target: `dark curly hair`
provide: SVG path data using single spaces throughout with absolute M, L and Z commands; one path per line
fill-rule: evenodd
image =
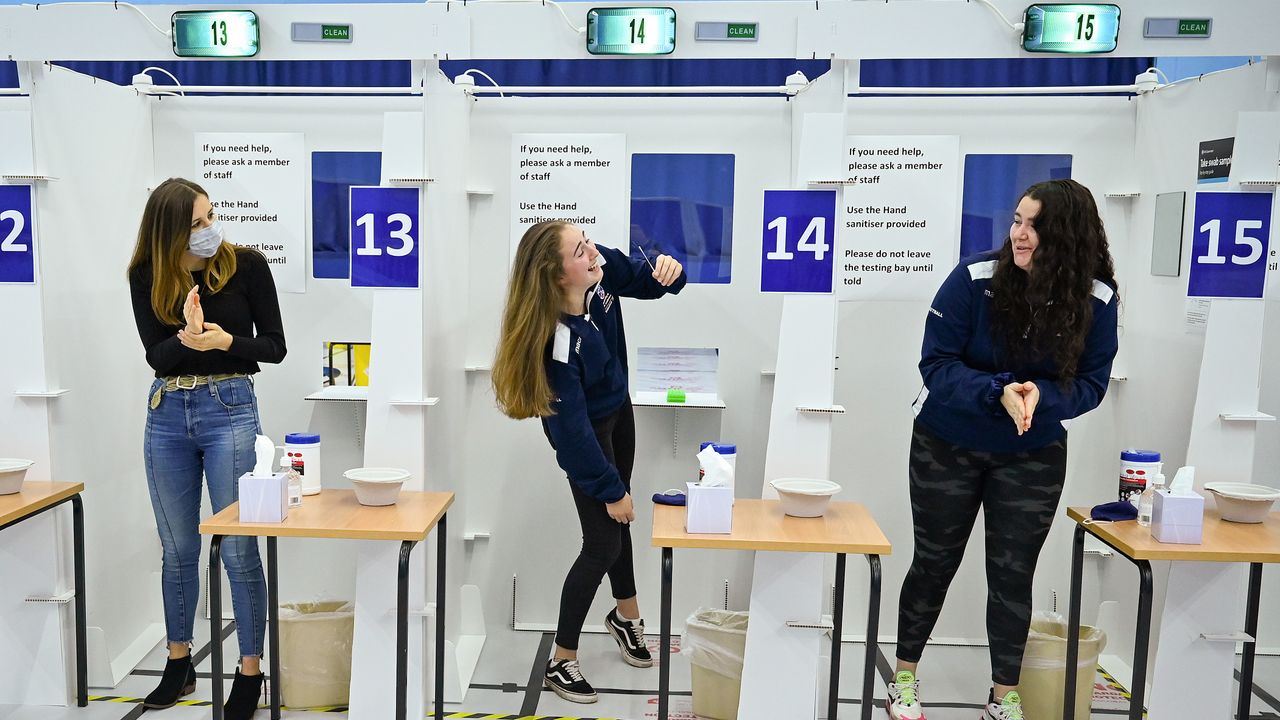
M 1091 192 L 1075 180 L 1065 179 L 1036 183 L 1019 196 L 1041 202 L 1041 208 L 1034 221 L 1038 242 L 1031 271 L 1025 271 L 1014 264 L 1011 240 L 1007 237 L 1000 250 L 992 282 L 994 331 L 1003 344 L 1009 362 L 1023 362 L 1051 358 L 1058 371 L 1058 380 L 1063 383 L 1074 377 L 1092 321 L 1091 293 L 1094 280 L 1100 280 L 1118 292 L 1118 286 L 1103 224 Z

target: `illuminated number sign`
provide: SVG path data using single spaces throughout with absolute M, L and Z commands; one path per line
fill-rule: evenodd
M 256 13 L 245 10 L 225 11 L 179 11 L 172 15 L 172 41 L 174 54 L 181 57 L 251 57 L 257 55 L 259 48 L 259 28 Z
M 589 10 L 587 17 L 587 49 L 589 53 L 603 55 L 663 55 L 673 53 L 675 45 L 676 12 L 670 8 L 633 8 L 596 8 Z
M 1023 48 L 1030 52 L 1084 54 L 1113 52 L 1116 48 L 1119 28 L 1120 7 L 1110 4 L 1035 4 L 1027 8 L 1024 18 Z

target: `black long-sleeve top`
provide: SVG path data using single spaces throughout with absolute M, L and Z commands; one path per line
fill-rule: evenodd
M 254 374 L 260 370 L 258 362 L 279 363 L 285 358 L 286 348 L 281 316 L 273 278 L 265 257 L 254 249 L 237 248 L 237 270 L 220 292 L 210 294 L 203 285 L 203 270 L 192 273 L 193 283 L 201 285 L 201 301 L 205 322 L 217 324 L 234 338 L 229 350 L 198 351 L 182 346 L 176 335 L 183 325 L 169 325 L 157 318 L 151 307 L 151 268 L 146 263 L 134 269 L 129 276 L 134 315 L 148 364 L 155 370 L 156 377 L 234 373 Z

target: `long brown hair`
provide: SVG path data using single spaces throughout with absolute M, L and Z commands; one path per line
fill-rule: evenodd
M 498 407 L 504 414 L 516 419 L 553 415 L 551 404 L 554 399 L 544 364 L 547 344 L 554 335 L 561 311 L 563 291 L 559 282 L 564 272 L 561 251 L 561 232 L 568 224 L 550 220 L 534 225 L 525 232 L 518 246 L 510 278 L 497 351 L 492 372 L 492 380 Z
M 1091 192 L 1075 180 L 1065 179 L 1035 183 L 1021 195 L 1040 202 L 1042 207 L 1033 221 L 1038 238 L 1031 272 L 1025 272 L 1014 265 L 1011 241 L 1007 238 L 1000 251 L 992 280 L 994 329 L 1003 342 L 1009 360 L 1033 360 L 1046 357 L 1053 359 L 1061 382 L 1073 378 L 1092 323 L 1091 297 L 1094 279 L 1100 280 L 1118 293 L 1118 286 L 1103 224 Z
M 147 200 L 139 227 L 136 246 L 128 267 L 129 272 L 143 265 L 150 265 L 151 279 L 151 307 L 157 318 L 168 325 L 183 325 L 181 309 L 184 297 L 193 285 L 188 271 L 183 268 L 182 260 L 190 239 L 193 207 L 198 196 L 209 197 L 204 189 L 195 183 L 181 178 L 170 178 L 156 187 Z M 236 247 L 224 242 L 203 269 L 202 293 L 216 294 L 227 284 L 236 271 Z

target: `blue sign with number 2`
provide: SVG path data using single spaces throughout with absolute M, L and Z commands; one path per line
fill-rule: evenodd
M 32 206 L 31 187 L 27 185 L 0 186 L 0 283 L 33 283 L 35 279 L 35 264 L 32 225 Z
M 1200 192 L 1196 194 L 1193 237 L 1188 292 L 1191 297 L 1263 298 L 1268 260 L 1272 197 L 1269 193 Z
M 761 271 L 761 292 L 831 293 L 834 265 L 834 241 L 836 192 L 832 190 L 767 190 L 764 194 L 764 229 Z
M 351 287 L 384 287 L 415 288 L 419 286 L 419 188 L 350 187 Z

